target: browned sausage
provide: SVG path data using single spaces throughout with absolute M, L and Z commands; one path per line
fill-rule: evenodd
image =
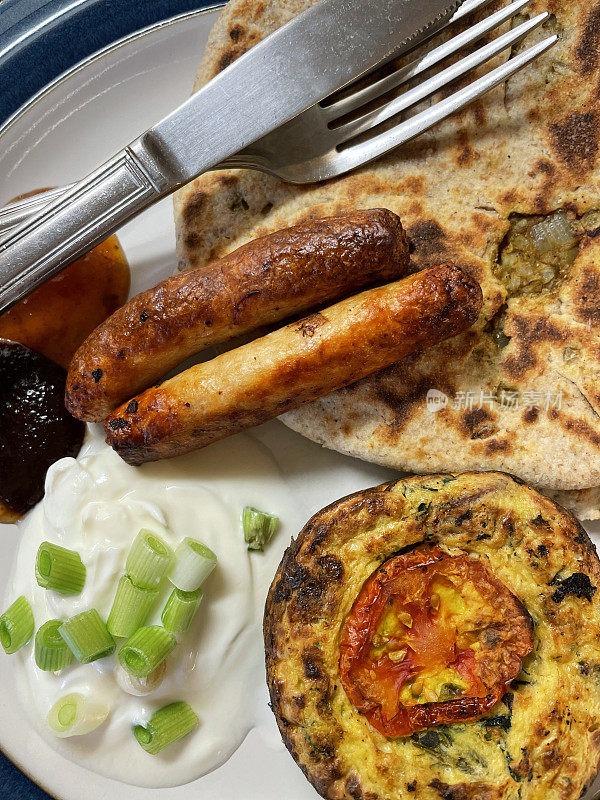
M 129 463 L 135 465 L 188 452 L 263 422 L 360 379 L 416 351 L 433 345 L 465 329 L 475 321 L 482 304 L 482 292 L 476 281 L 456 267 L 443 265 L 430 268 L 397 282 L 367 291 L 187 370 L 120 407 L 105 422 L 108 443 Z
M 409 261 L 408 244 L 398 216 L 385 209 L 373 209 L 300 224 L 253 241 L 203 269 L 176 275 L 135 297 L 95 330 L 76 353 L 69 369 L 65 405 L 73 415 L 86 421 L 99 421 L 127 398 L 153 384 L 188 357 L 204 349 L 352 293 L 367 286 L 400 277 L 406 273 Z

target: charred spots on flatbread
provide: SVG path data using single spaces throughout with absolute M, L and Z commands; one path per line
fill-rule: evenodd
M 502 193 L 500 199 L 503 205 L 507 207 L 513 207 L 517 201 L 517 193 L 514 189 L 510 189 Z
M 584 267 L 578 279 L 575 290 L 575 302 L 573 311 L 577 320 L 586 324 L 597 325 L 600 321 L 600 277 L 595 269 Z
M 553 205 L 554 187 L 556 182 L 557 172 L 556 166 L 552 162 L 545 159 L 540 159 L 535 165 L 532 174 L 542 176 L 543 182 L 538 192 L 533 201 L 533 210 L 540 215 L 548 215 L 554 211 Z
M 222 189 L 232 190 L 239 186 L 240 180 L 237 175 L 228 174 L 218 174 L 214 177 L 217 183 Z
M 461 423 L 464 433 L 471 439 L 485 439 L 493 436 L 496 431 L 495 423 L 498 416 L 488 409 L 482 407 L 480 408 L 475 408 L 465 411 L 461 416 Z
M 208 201 L 208 197 L 206 192 L 196 189 L 186 197 L 186 201 L 182 208 L 182 220 L 186 229 L 195 228 L 200 217 Z
M 245 28 L 239 24 L 235 24 L 229 28 L 229 36 L 232 41 L 236 43 L 243 37 L 245 33 Z
M 553 177 L 556 173 L 556 168 L 554 164 L 550 161 L 544 158 L 542 158 L 536 162 L 534 168 L 534 172 L 540 173 L 549 177 L 549 178 Z
M 582 438 L 586 440 L 596 448 L 600 448 L 600 436 L 592 426 L 583 419 L 571 417 L 563 413 L 559 413 L 557 409 L 550 409 L 558 413 L 552 416 L 568 433 L 576 434 L 578 438 Z
M 400 190 L 407 192 L 407 193 L 416 197 L 425 195 L 426 184 L 424 176 L 420 174 L 408 175 L 402 185 Z
M 450 380 L 450 376 L 428 371 L 421 372 L 418 367 L 419 363 L 419 356 L 409 356 L 396 364 L 381 371 L 370 379 L 368 393 L 376 402 L 384 405 L 389 415 L 387 422 L 379 427 L 378 433 L 391 441 L 395 440 L 406 428 L 410 421 L 417 416 L 427 407 L 427 395 L 430 389 L 434 389 L 450 398 L 456 395 L 456 386 Z M 446 357 L 454 359 L 456 363 L 470 352 L 474 335 L 471 331 L 457 336 L 441 348 L 446 352 Z M 445 417 L 448 413 L 448 409 L 441 409 L 437 413 Z
M 587 16 L 580 34 L 578 43 L 575 52 L 576 57 L 579 63 L 580 72 L 583 76 L 587 76 L 597 68 L 598 64 L 600 49 L 600 3 L 595 3 Z
M 224 50 L 219 58 L 217 62 L 217 67 L 215 71 L 215 75 L 224 70 L 245 53 L 249 49 L 250 43 L 246 41 L 242 43 L 239 37 L 236 44 Z
M 480 97 L 471 104 L 470 109 L 477 127 L 481 129 L 487 124 L 487 116 L 485 103 Z M 492 37 L 490 33 L 490 41 Z
M 566 334 L 551 321 L 541 317 L 529 317 L 515 313 L 511 316 L 509 332 L 517 343 L 516 352 L 512 352 L 503 359 L 503 366 L 505 374 L 511 379 L 517 381 L 522 380 L 538 363 L 537 347 L 543 343 L 558 344 L 565 340 Z
M 507 453 L 511 451 L 512 447 L 511 442 L 505 438 L 503 439 L 491 439 L 485 442 L 485 452 L 486 456 L 491 456 L 500 453 Z
M 184 237 L 183 242 L 185 247 L 192 250 L 198 246 L 201 242 L 201 237 L 198 233 L 194 232 L 188 232 Z
M 538 420 L 540 411 L 536 406 L 530 406 L 523 411 L 522 417 L 523 421 L 528 424 L 533 424 Z
M 468 167 L 472 166 L 474 162 L 480 158 L 480 154 L 474 149 L 471 143 L 469 134 L 467 130 L 463 128 L 458 131 L 454 157 L 455 161 L 459 167 Z
M 551 124 L 549 130 L 551 145 L 558 158 L 574 173 L 588 173 L 594 166 L 600 144 L 600 128 L 597 114 L 591 110 L 584 112 L 573 112 L 561 121 Z
M 445 255 L 446 234 L 437 221 L 431 219 L 417 222 L 407 229 L 406 233 L 414 248 L 414 252 L 419 256 L 425 258 L 429 258 L 436 255 Z

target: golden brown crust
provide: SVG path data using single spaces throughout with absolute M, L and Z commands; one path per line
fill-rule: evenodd
M 332 800 L 509 800 L 577 800 L 596 773 L 600 757 L 600 591 L 600 562 L 586 533 L 571 514 L 507 474 L 491 472 L 411 477 L 353 494 L 323 509 L 310 520 L 284 556 L 267 597 L 264 622 L 267 675 L 271 701 L 284 742 L 318 792 Z M 481 721 L 440 727 L 402 739 L 386 739 L 355 711 L 340 684 L 338 669 L 340 631 L 362 585 L 378 566 L 395 553 L 425 541 L 451 553 L 459 551 L 484 560 L 493 573 L 525 606 L 534 620 L 535 649 L 505 698 Z
M 481 289 L 475 281 L 456 267 L 442 265 L 424 271 L 398 282 L 364 292 L 209 361 L 189 369 L 117 409 L 106 421 L 107 442 L 129 463 L 136 464 L 185 453 L 272 418 L 359 379 L 417 350 L 456 334 L 474 322 L 481 306 Z
M 305 223 L 279 231 L 254 241 L 206 267 L 202 272 L 175 275 L 133 298 L 94 331 L 76 353 L 69 371 L 66 396 L 66 406 L 75 417 L 90 421 L 101 421 L 120 403 L 155 382 L 188 357 L 208 347 L 352 293 L 367 286 L 401 277 L 408 268 L 408 244 L 398 216 L 386 210 L 373 209 Z

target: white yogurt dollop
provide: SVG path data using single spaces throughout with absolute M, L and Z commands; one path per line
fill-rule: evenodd
M 35 664 L 32 642 L 13 658 L 22 701 L 31 714 L 33 724 L 58 752 L 94 771 L 138 786 L 163 787 L 185 784 L 222 765 L 239 746 L 261 712 L 258 708 L 265 698 L 255 690 L 264 680 L 263 652 L 260 631 L 265 593 L 291 531 L 298 530 L 302 522 L 290 491 L 265 447 L 249 436 L 238 436 L 186 457 L 136 468 L 128 466 L 91 432 L 78 459 L 65 458 L 48 470 L 45 499 L 28 515 L 21 527 L 22 540 L 6 597 L 11 601 L 22 593 L 32 603 L 36 628 L 52 617 L 64 619 L 89 608 L 96 608 L 106 620 L 130 545 L 141 527 L 151 529 L 174 546 L 186 535 L 202 540 L 218 555 L 218 565 L 203 587 L 205 595 L 193 624 L 168 659 L 166 677 L 158 689 L 146 696 L 136 697 L 121 690 L 115 675 L 116 655 L 88 665 L 75 664 L 57 674 L 41 672 Z M 146 721 L 154 710 L 173 700 L 186 700 L 201 718 L 195 732 L 157 756 L 146 755 L 132 735 L 132 724 Z M 67 598 L 38 587 L 34 573 L 35 555 L 41 542 L 47 540 L 78 551 L 87 568 L 87 580 L 82 594 Z M 49 709 L 60 696 L 74 691 L 107 703 L 112 708 L 107 722 L 90 735 L 57 740 L 44 724 Z M 243 541 L 240 520 L 243 505 L 253 505 L 279 516 L 283 524 L 277 536 L 279 543 L 263 554 L 249 554 Z M 172 588 L 165 579 L 151 623 L 160 623 L 160 612 Z

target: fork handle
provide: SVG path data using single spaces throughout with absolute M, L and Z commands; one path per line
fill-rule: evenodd
M 53 189 L 42 190 L 23 199 L 15 200 L 0 209 L 0 240 L 6 238 L 11 230 L 16 228 L 30 218 L 53 200 L 57 199 L 63 195 L 71 186 L 70 185 Z
M 62 269 L 65 265 L 90 249 L 138 212 L 155 202 L 175 188 L 158 170 L 146 155 L 140 140 L 138 139 L 36 214 L 0 243 L 0 311 L 5 309 Z

